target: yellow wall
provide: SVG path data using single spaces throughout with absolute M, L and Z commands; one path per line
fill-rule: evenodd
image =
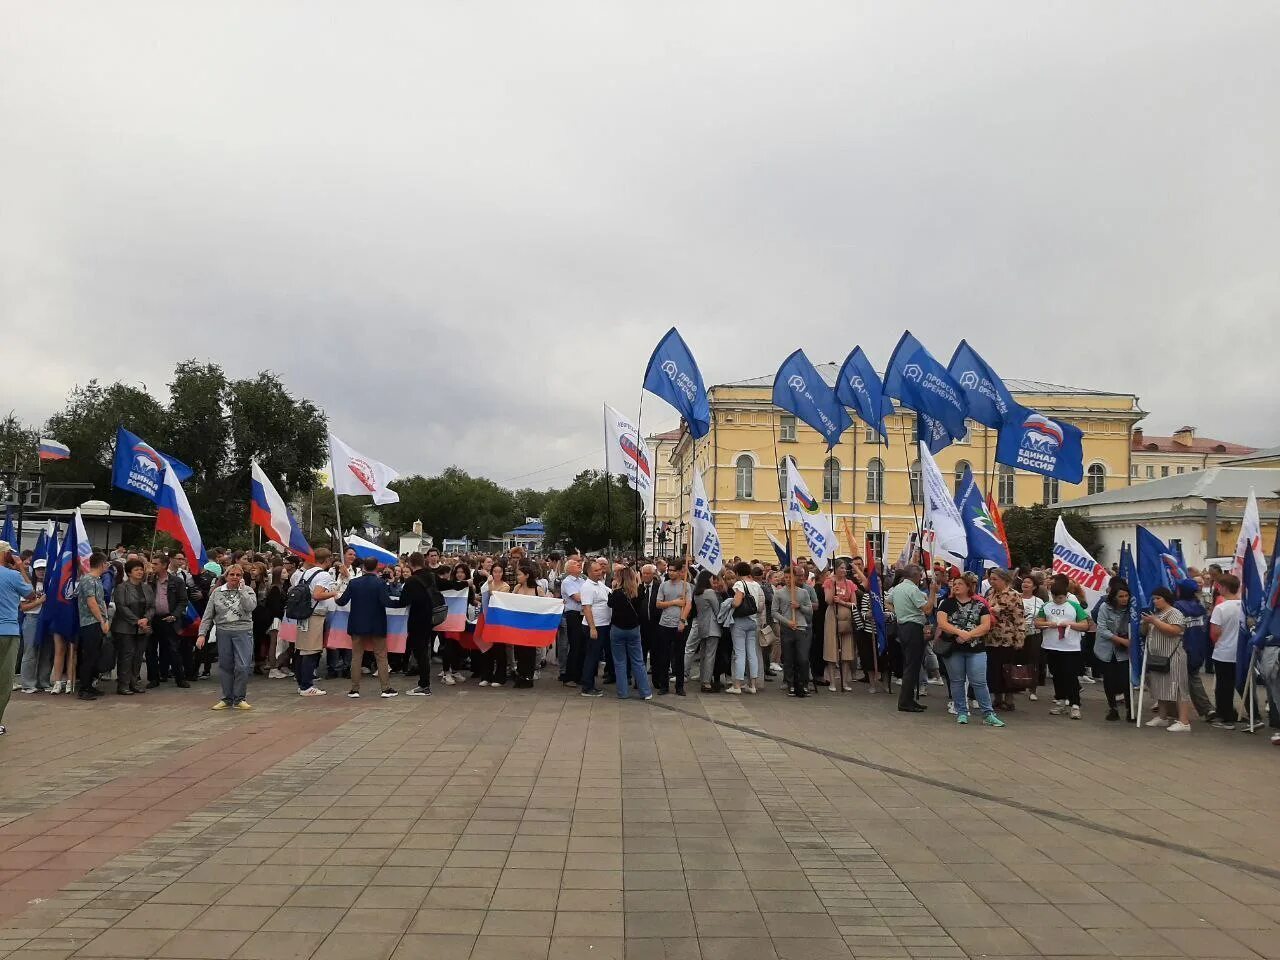
M 674 520 L 688 519 L 690 465 L 695 462 L 702 471 L 726 557 L 772 558 L 767 532 L 780 535 L 782 528 L 773 439 L 784 415 L 770 403 L 770 387 L 727 385 L 710 388 L 713 431 L 692 445 L 687 434 L 676 444 L 670 460 L 659 457 L 659 470 L 682 496 L 675 505 Z M 914 415 L 907 409 L 888 419 L 889 444 L 868 443 L 866 425 L 856 421 L 831 455 L 840 462 L 840 498 L 833 505 L 837 532 L 842 532 L 842 518 L 852 518 L 858 543 L 868 530 L 887 530 L 890 559 L 895 558 L 914 526 L 903 427 L 915 462 Z M 1106 490 L 1130 484 L 1130 436 L 1133 425 L 1144 416 L 1131 395 L 1014 395 L 1018 401 L 1052 417 L 1069 420 L 1084 431 L 1085 468 L 1096 462 L 1104 466 Z M 968 441 L 945 448 L 934 458 L 950 482 L 958 462 L 967 460 L 982 485 L 984 470 L 990 470 L 992 491 L 996 491 L 995 432 L 971 422 Z M 815 431 L 800 423 L 794 441 L 777 441 L 777 458 L 793 457 L 813 496 L 822 498 L 825 443 Z M 1012 502 L 1025 507 L 1044 500 L 1044 477 L 1015 470 Z M 885 501 L 879 506 L 867 502 L 867 465 L 875 457 L 885 463 Z M 754 458 L 754 498 L 737 499 L 735 462 L 744 453 Z M 1060 503 L 1085 495 L 1087 484 L 1063 485 L 1059 489 Z

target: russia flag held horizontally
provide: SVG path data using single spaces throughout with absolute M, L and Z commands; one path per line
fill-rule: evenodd
M 508 644 L 520 646 L 545 647 L 554 643 L 564 607 L 563 601 L 557 598 L 532 596 L 509 593 L 490 593 L 485 612 L 482 640 L 488 644 Z

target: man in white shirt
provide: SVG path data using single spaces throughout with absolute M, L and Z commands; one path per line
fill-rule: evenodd
M 296 644 L 298 654 L 296 675 L 300 696 L 317 696 L 325 694 L 324 690 L 315 686 L 314 681 L 323 645 L 326 618 L 335 608 L 334 598 L 338 596 L 335 581 L 329 570 L 332 565 L 332 558 L 328 548 L 320 547 L 315 550 L 316 563 L 300 571 L 299 582 L 309 586 L 314 606 L 309 617 L 304 621 L 297 621 Z
M 599 697 L 604 695 L 596 682 L 602 650 L 609 648 L 609 628 L 611 621 L 611 610 L 608 605 L 609 587 L 603 582 L 609 563 L 603 558 L 597 558 L 591 562 L 589 578 L 581 584 L 579 595 L 587 636 L 581 674 L 581 695 L 587 697 Z
M 583 616 L 580 592 L 585 580 L 582 576 L 582 564 L 578 557 L 570 557 L 565 564 L 565 574 L 560 583 L 560 595 L 564 603 L 564 622 L 568 649 L 562 656 L 557 653 L 560 666 L 559 681 L 566 686 L 576 686 L 580 682 L 585 645 L 583 634 Z
M 1215 678 L 1214 694 L 1216 717 L 1211 723 L 1215 728 L 1233 730 L 1238 718 L 1235 705 L 1236 661 L 1243 610 L 1240 598 L 1240 579 L 1232 574 L 1222 574 L 1216 582 L 1223 599 L 1214 608 L 1210 618 L 1210 638 L 1213 644 L 1212 660 Z

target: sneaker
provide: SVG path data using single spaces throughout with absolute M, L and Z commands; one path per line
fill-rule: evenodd
M 278 668 L 272 668 L 268 674 L 268 679 L 285 679 L 293 675 Z
M 1080 706 L 1074 705 L 1070 707 L 1070 718 L 1074 720 L 1081 720 L 1081 711 Z
M 431 696 L 431 689 L 428 687 L 416 686 L 407 691 L 407 694 L 411 696 Z
M 1229 723 L 1218 719 L 1215 719 L 1209 722 L 1211 726 L 1217 729 L 1228 730 L 1235 730 L 1237 726 L 1233 723 Z
M 215 711 L 223 711 L 229 709 L 230 705 L 226 700 L 220 700 L 213 705 L 211 709 Z
M 967 725 L 969 722 L 969 718 L 967 714 L 958 714 L 956 723 L 962 725 Z
M 299 691 L 299 696 L 306 696 L 310 697 L 326 695 L 328 691 L 314 686 L 312 686 L 304 690 Z
M 651 692 L 650 694 L 643 697 L 644 702 L 645 701 L 651 701 L 654 699 L 654 695 Z
M 1091 676 L 1086 674 L 1079 678 L 1082 684 L 1094 684 L 1098 681 Z
M 353 699 L 358 699 L 361 695 L 359 691 L 350 691 L 347 693 L 347 697 Z
M 4 725 L 0 724 L 0 736 L 7 734 L 7 729 Z
M 947 713 L 954 716 L 959 714 L 958 713 L 954 703 L 954 701 L 948 701 L 947 708 Z
M 590 698 L 596 698 L 601 697 L 604 695 L 602 690 L 596 689 L 588 691 L 582 691 L 580 696 Z
M 444 674 L 442 677 L 442 682 L 446 685 L 455 685 L 456 682 L 452 674 Z
M 783 673 L 783 668 L 780 664 L 775 663 L 771 664 L 770 663 L 769 672 L 774 674 Z
M 1037 694 L 1033 691 L 1028 691 L 1028 700 L 1032 702 L 1037 702 L 1038 698 Z
M 479 680 L 478 686 L 482 687 L 486 687 L 489 686 L 489 682 L 485 680 L 481 680 L 480 682 Z
M 62 694 L 68 692 L 66 681 L 57 681 L 53 683 L 51 691 L 52 694 Z
M 730 686 L 724 691 L 727 693 L 733 695 L 740 695 L 743 693 L 742 689 L 738 687 L 734 687 Z
M 1055 702 L 1054 706 L 1050 709 L 1049 714 L 1055 716 L 1059 716 L 1064 714 L 1066 709 L 1065 705 Z
M 1274 745 L 1280 746 L 1280 732 L 1271 735 L 1271 743 Z M 0 726 L 0 733 L 3 733 L 3 728 Z
M 38 692 L 38 689 L 35 687 L 22 687 L 20 691 L 24 694 L 34 694 Z
M 234 709 L 241 711 L 248 711 L 252 709 L 252 706 L 246 701 L 242 700 L 235 704 Z
M 1144 726 L 1153 728 L 1170 727 L 1170 721 L 1164 717 L 1156 716 L 1145 723 Z
M 983 721 L 984 725 L 1000 728 L 1006 726 L 1005 722 L 998 717 L 995 713 L 986 714 Z
M 1191 726 L 1192 725 L 1180 722 L 1172 722 L 1167 728 L 1167 732 L 1174 733 L 1187 733 L 1191 731 Z
M 398 692 L 391 687 L 381 691 L 380 698 L 389 699 L 398 696 Z
M 940 677 L 931 677 L 926 680 L 927 685 L 944 685 L 944 680 Z

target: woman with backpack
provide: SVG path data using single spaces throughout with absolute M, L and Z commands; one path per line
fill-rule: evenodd
M 294 573 L 295 583 L 291 585 L 286 595 L 281 633 L 287 639 L 292 638 L 296 648 L 296 677 L 300 696 L 320 696 L 328 692 L 315 685 L 316 672 L 324 644 L 324 630 L 326 617 L 335 607 L 334 600 L 339 594 L 334 579 L 329 570 L 333 562 L 329 548 L 319 547 L 314 550 L 315 563 Z

